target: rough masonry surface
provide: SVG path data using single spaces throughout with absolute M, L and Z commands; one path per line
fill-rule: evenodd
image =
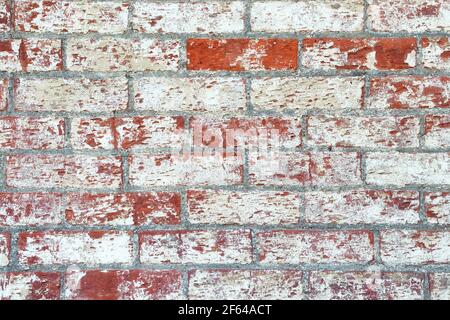
M 0 0 L 0 299 L 450 299 L 450 0 L 196 0 Z

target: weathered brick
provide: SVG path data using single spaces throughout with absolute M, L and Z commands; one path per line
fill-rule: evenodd
M 428 115 L 425 119 L 424 146 L 431 148 L 450 148 L 450 115 Z
M 175 147 L 181 148 L 187 132 L 184 131 L 184 118 L 179 116 L 177 117 L 138 117 L 116 118 L 73 118 L 71 124 L 71 144 L 74 149 L 122 149 L 127 150 L 131 149 Z
M 178 230 L 176 231 L 148 231 L 139 233 L 140 253 L 140 261 L 147 264 L 156 263 L 161 263 L 184 264 L 188 263 L 205 264 L 219 264 L 236 263 L 243 264 L 250 263 L 252 259 L 251 231 L 249 230 L 187 230 Z
M 188 185 L 192 186 L 199 185 L 232 185 L 241 183 L 243 178 L 243 160 L 242 156 L 224 156 L 223 154 L 203 155 L 188 154 L 184 155 L 170 154 L 135 154 L 130 156 L 129 173 L 129 181 L 132 186 L 167 186 Z
M 366 161 L 367 183 L 375 185 L 392 185 L 401 186 L 419 184 L 449 184 L 450 180 L 450 153 L 405 153 L 391 152 L 389 153 L 368 153 Z
M 13 72 L 22 71 L 26 72 L 39 71 L 56 71 L 62 69 L 62 61 L 61 40 L 55 39 L 12 39 L 8 40 L 0 40 L 0 71 Z
M 16 79 L 14 91 L 15 95 L 15 110 L 27 112 L 89 112 L 93 113 L 100 112 L 105 112 L 112 113 L 115 111 L 121 111 L 127 108 L 128 95 L 126 78 L 95 79 L 81 78 L 39 78 L 37 79 L 27 78 Z
M 446 225 L 450 224 L 450 192 L 426 192 L 425 195 L 425 212 L 427 220 L 429 223 Z
M 251 100 L 255 109 L 259 110 L 282 111 L 296 111 L 305 113 L 310 110 L 328 110 L 332 111 L 346 109 L 358 110 L 362 107 L 364 84 L 364 79 L 360 77 L 309 77 L 307 78 L 259 78 L 252 80 L 251 91 Z
M 228 119 L 209 117 L 192 117 L 190 120 L 190 126 L 194 131 L 194 146 L 205 146 L 218 148 L 222 147 L 224 148 L 267 147 L 271 144 L 278 145 L 285 148 L 295 148 L 301 146 L 301 120 L 289 118 L 268 117 L 260 118 L 232 118 Z
M 374 237 L 372 232 L 368 231 L 336 231 L 314 230 L 301 231 L 293 230 L 288 230 L 284 231 L 272 231 L 262 232 L 257 234 L 257 245 L 259 249 L 259 259 L 262 264 L 291 264 L 332 263 L 336 264 L 355 263 L 366 263 L 374 260 Z
M 134 29 L 140 32 L 157 33 L 223 33 L 244 32 L 244 3 L 239 1 L 226 1 L 190 2 L 171 2 L 167 3 L 161 2 L 155 3 L 151 3 L 144 1 L 139 1 L 134 4 L 133 19 L 133 25 Z
M 11 116 L 0 117 L 0 149 L 4 150 L 19 149 L 30 149 L 41 150 L 60 149 L 65 146 L 64 138 L 64 119 L 51 117 L 39 118 L 35 118 Z
M 251 23 L 252 31 L 281 32 L 293 32 L 308 31 L 312 32 L 327 31 L 363 31 L 363 26 L 364 0 L 347 0 L 339 1 L 339 4 L 331 0 L 320 0 L 314 1 L 302 0 L 300 1 L 258 1 L 253 4 L 251 12 Z
M 271 300 L 303 299 L 304 295 L 302 288 L 302 281 L 303 277 L 302 272 L 293 270 L 197 270 L 189 272 L 189 299 L 196 300 Z
M 175 78 L 149 77 L 145 78 L 137 79 L 134 84 L 134 89 L 135 95 L 134 100 L 136 110 L 145 111 L 171 112 L 170 111 L 184 112 L 232 113 L 240 113 L 244 111 L 246 107 L 245 90 L 245 84 L 244 80 L 237 78 Z
M 409 265 L 432 264 L 448 264 L 450 261 L 450 257 L 448 254 L 450 247 L 450 232 L 445 230 L 385 230 L 380 233 L 381 258 L 384 263 L 394 265 Z
M 420 122 L 418 117 L 354 117 L 316 116 L 310 116 L 307 120 L 308 133 L 307 134 L 308 144 L 312 146 L 341 147 L 345 148 L 350 147 L 375 148 L 395 148 L 418 147 L 419 143 Z
M 18 258 L 20 263 L 24 265 L 46 265 L 77 264 L 84 264 L 91 265 L 116 263 L 117 264 L 124 264 L 131 263 L 133 259 L 132 254 L 133 249 L 131 232 L 113 231 L 96 231 L 84 232 L 62 231 L 36 231 L 34 232 L 23 232 L 19 234 L 18 247 Z
M 9 101 L 9 83 L 8 79 L 0 79 L 0 111 L 4 111 L 8 109 Z
M 370 96 L 367 105 L 368 109 L 417 109 L 440 108 L 450 108 L 450 77 L 431 77 L 409 76 L 390 76 L 388 77 L 379 77 L 371 79 L 370 84 Z
M 12 155 L 7 157 L 6 164 L 6 184 L 11 187 L 33 187 L 37 186 L 45 188 L 118 188 L 121 184 L 121 176 L 122 170 L 120 157 L 116 156 L 64 155 Z
M 317 300 L 416 300 L 423 299 L 423 284 L 424 280 L 422 274 L 401 272 L 394 273 L 390 272 L 347 272 L 325 271 L 311 271 L 309 280 L 310 299 Z
M 339 152 L 329 153 L 321 153 L 317 152 L 313 153 L 286 152 L 264 153 L 258 154 L 255 152 L 250 152 L 249 157 L 249 183 L 256 185 L 261 185 L 312 186 L 357 184 L 361 182 L 360 161 L 360 155 L 357 153 L 343 153 Z
M 58 193 L 43 193 L 0 193 L 0 226 L 9 226 L 13 227 L 20 226 L 36 226 L 58 224 L 62 222 L 62 195 Z
M 295 39 L 269 39 L 187 39 L 187 70 L 194 70 L 225 71 L 252 71 L 275 70 L 293 70 L 297 69 L 298 63 L 298 41 Z
M 74 1 L 49 0 L 15 0 L 15 27 L 17 31 L 28 32 L 80 33 L 96 32 L 101 33 L 121 33 L 126 31 L 128 20 L 128 4 L 109 1 L 101 2 L 83 1 L 78 0 Z
M 178 67 L 180 42 L 175 40 L 143 39 L 136 38 L 132 39 L 107 37 L 96 39 L 68 39 L 67 44 L 67 68 L 71 71 L 96 71 L 100 72 L 117 71 L 152 71 L 163 70 L 176 71 Z
M 9 272 L 7 273 L 0 273 L 0 300 L 57 300 L 60 296 L 60 273 L 38 272 Z
M 8 265 L 10 261 L 10 255 L 11 239 L 9 234 L 7 233 L 0 233 L 0 267 L 3 267 Z
M 375 31 L 392 32 L 397 32 L 401 31 L 412 32 L 437 31 L 450 31 L 450 21 L 448 18 L 448 13 L 450 10 L 450 2 L 439 0 L 369 0 L 368 13 L 368 20 L 369 28 Z
M 369 39 L 359 38 L 352 39 L 332 38 L 307 38 L 302 42 L 303 53 L 302 60 L 305 67 L 310 69 L 337 70 L 399 70 L 412 68 L 416 66 L 416 56 L 417 46 L 415 38 L 373 38 Z
M 180 272 L 173 270 L 160 271 L 148 270 L 88 270 L 84 271 L 67 271 L 65 283 L 66 284 L 65 297 L 70 300 L 157 300 L 166 299 L 170 300 L 183 298 L 181 283 L 181 276 Z
M 215 190 L 189 190 L 187 193 L 187 203 L 190 223 L 211 224 L 229 224 L 244 225 L 246 224 L 267 225 L 294 224 L 299 222 L 300 208 L 300 199 L 299 194 L 289 192 L 263 191 L 252 192 Z
M 181 199 L 180 195 L 175 193 L 161 192 L 155 192 L 153 193 L 128 193 L 106 194 L 70 193 L 68 196 L 67 205 L 65 211 L 66 220 L 71 224 L 80 225 L 135 225 L 158 224 L 180 224 Z
M 358 224 L 410 224 L 420 222 L 419 209 L 419 193 L 412 191 L 357 190 L 342 192 L 307 192 L 305 195 L 304 208 L 305 206 L 304 218 L 307 223 Z
M 425 68 L 437 70 L 450 70 L 450 38 L 444 37 L 439 38 L 422 38 L 423 56 L 423 64 Z
M 433 273 L 429 275 L 430 281 L 430 291 L 431 299 L 434 300 L 449 300 L 450 298 L 450 273 Z
M 6 32 L 10 31 L 10 3 L 6 0 L 0 0 L 0 32 Z

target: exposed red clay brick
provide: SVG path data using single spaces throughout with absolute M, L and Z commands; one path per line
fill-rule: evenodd
M 291 39 L 226 39 L 222 40 L 212 39 L 188 39 L 187 46 L 188 70 L 230 71 L 247 71 L 270 70 L 295 70 L 297 66 L 298 51 L 297 40 Z

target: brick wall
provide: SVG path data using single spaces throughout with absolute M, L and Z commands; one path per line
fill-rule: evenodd
M 0 299 L 450 299 L 450 0 L 358 0 L 240 1 L 0 0 Z M 262 152 L 257 138 L 270 131 L 278 139 L 272 153 Z M 235 137 L 242 142 L 230 150 L 229 135 L 240 130 L 252 133 Z

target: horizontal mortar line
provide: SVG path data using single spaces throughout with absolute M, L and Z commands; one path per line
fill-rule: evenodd
M 219 264 L 151 264 L 139 263 L 130 265 L 128 264 L 62 264 L 44 265 L 24 265 L 20 264 L 14 268 L 0 267 L 0 272 L 65 272 L 68 266 L 74 269 L 68 271 L 107 270 L 159 270 L 188 271 L 203 270 L 201 271 L 228 270 L 287 270 L 308 271 L 355 272 L 397 272 L 420 273 L 433 273 L 450 272 L 450 265 L 441 264 L 431 265 L 415 264 L 417 265 L 394 265 L 358 263 L 338 264 L 325 264 L 321 263 L 315 264 L 258 264 L 254 263 L 244 264 L 229 263 Z
M 379 31 L 364 31 L 360 30 L 352 31 L 336 31 L 306 30 L 289 31 L 285 30 L 281 31 L 261 30 L 245 32 L 245 29 L 228 32 L 164 32 L 166 31 L 143 32 L 136 29 L 131 29 L 124 28 L 123 30 L 114 32 L 68 32 L 46 31 L 27 31 L 11 30 L 0 34 L 0 39 L 4 40 L 11 39 L 37 39 L 41 38 L 52 39 L 99 39 L 103 38 L 126 39 L 147 39 L 170 40 L 203 39 L 280 39 L 316 38 L 334 38 L 357 39 L 384 38 L 394 38 L 398 39 L 415 38 L 442 37 L 450 37 L 450 31 L 434 31 L 412 32 L 397 31 L 393 32 Z M 136 20 L 132 19 L 133 23 Z
M 143 226 L 125 225 L 116 225 L 112 226 L 104 225 L 69 225 L 29 226 L 0 227 L 0 232 L 12 233 L 13 232 L 25 233 L 32 232 L 72 232 L 83 233 L 92 231 L 119 232 L 131 232 L 140 233 L 150 231 L 159 231 L 163 232 L 178 231 L 248 231 L 252 228 L 252 233 L 269 232 L 296 231 L 308 232 L 313 231 L 328 231 L 332 232 L 349 231 L 356 231 L 373 232 L 374 230 L 381 231 L 446 231 L 450 231 L 450 224 L 442 225 L 428 223 L 410 224 L 380 224 L 376 223 L 366 224 L 310 224 L 304 223 L 296 225 L 257 225 L 253 224 L 231 225 L 209 224 L 193 224 L 188 221 L 187 225 L 180 224 L 176 225 L 147 225 Z
M 193 190 L 215 191 L 213 190 L 244 192 L 266 192 L 270 191 L 279 192 L 290 191 L 290 192 L 302 194 L 306 192 L 337 192 L 360 191 L 370 190 L 377 191 L 384 191 L 388 187 L 393 190 L 402 191 L 428 191 L 432 192 L 434 190 L 424 190 L 431 186 L 422 185 L 404 186 L 382 185 L 353 185 L 331 186 L 312 186 L 308 187 L 294 186 L 279 186 L 269 185 L 265 186 L 247 185 L 207 185 L 177 186 L 158 186 L 146 188 L 138 187 L 131 187 L 125 192 L 176 192 L 180 193 Z M 56 193 L 88 193 L 92 194 L 113 193 L 123 193 L 121 189 L 102 188 L 90 189 L 82 188 L 69 190 L 62 188 L 44 188 L 44 190 Z M 4 192 L 16 193 L 33 192 L 32 190 L 42 190 L 33 188 L 3 188 Z M 443 185 L 435 185 L 436 190 L 448 190 Z
M 450 108 L 432 108 L 422 109 L 418 108 L 406 109 L 340 109 L 311 109 L 295 110 L 295 107 L 288 110 L 279 111 L 271 110 L 265 110 L 257 107 L 250 113 L 246 113 L 245 110 L 233 110 L 217 112 L 185 111 L 167 111 L 163 112 L 148 110 L 142 110 L 104 111 L 100 112 L 84 111 L 75 112 L 67 111 L 0 111 L 0 117 L 6 117 L 15 116 L 40 118 L 49 117 L 74 119 L 91 117 L 96 118 L 101 117 L 116 118 L 135 117 L 140 116 L 147 117 L 176 117 L 180 116 L 187 117 L 193 117 L 203 119 L 220 120 L 224 120 L 235 118 L 249 119 L 261 117 L 275 116 L 280 117 L 297 117 L 301 116 L 310 117 L 318 116 L 339 117 L 384 117 L 431 116 L 447 115 L 450 114 Z
M 363 185 L 365 184 L 353 185 L 323 186 L 292 186 L 287 185 L 283 186 L 270 185 L 266 186 L 261 186 L 253 185 L 245 186 L 240 183 L 235 185 L 209 185 L 173 186 L 166 186 L 140 187 L 130 186 L 126 192 L 146 192 L 159 191 L 180 192 L 190 190 L 215 190 L 217 189 L 235 191 L 281 191 L 304 192 L 318 192 L 316 191 L 333 192 L 359 190 L 387 190 L 389 189 L 401 191 L 422 191 L 437 192 L 450 190 L 450 185 L 444 185 L 440 184 L 436 185 L 392 185 L 388 184 L 384 185 Z M 120 187 L 116 188 L 86 188 L 52 187 L 23 187 L 15 188 L 6 186 L 0 189 L 1 192 L 10 192 L 14 193 L 25 192 L 60 192 L 65 193 L 69 192 L 100 193 L 120 193 Z
M 432 148 L 426 147 L 395 148 L 379 147 L 375 148 L 363 147 L 336 147 L 332 145 L 324 145 L 318 146 L 312 145 L 308 145 L 301 147 L 281 147 L 277 149 L 262 149 L 248 147 L 235 149 L 236 147 L 225 148 L 219 147 L 218 148 L 205 146 L 193 147 L 188 144 L 186 149 L 178 148 L 163 147 L 159 148 L 143 147 L 130 150 L 126 149 L 103 149 L 99 150 L 67 148 L 43 150 L 44 149 L 12 149 L 0 150 L 0 156 L 29 155 L 51 155 L 106 156 L 135 156 L 172 154 L 174 157 L 179 156 L 189 155 L 193 157 L 207 157 L 222 156 L 225 152 L 229 158 L 242 158 L 244 150 L 248 151 L 250 156 L 263 156 L 275 159 L 278 155 L 282 156 L 292 154 L 318 153 L 331 154 L 351 154 L 363 152 L 368 154 L 377 153 L 390 154 L 394 153 L 407 154 L 415 153 L 420 154 L 444 154 L 450 152 L 450 148 Z
M 124 71 L 92 71 L 88 70 L 82 71 L 37 71 L 33 72 L 13 71 L 0 71 L 0 77 L 7 78 L 80 78 L 103 79 L 129 76 L 136 80 L 141 78 L 152 77 L 185 78 L 190 78 L 203 77 L 210 78 L 223 77 L 251 79 L 260 78 L 288 78 L 299 79 L 317 77 L 360 77 L 367 76 L 371 78 L 384 77 L 402 77 L 406 76 L 439 77 L 450 77 L 450 70 L 428 70 L 416 68 L 402 70 L 356 70 L 332 69 L 328 70 L 318 69 L 307 69 L 299 74 L 298 70 L 278 71 L 269 70 L 253 71 L 219 71 L 197 70 L 181 70 L 173 71 L 169 70 L 137 71 L 130 70 Z

